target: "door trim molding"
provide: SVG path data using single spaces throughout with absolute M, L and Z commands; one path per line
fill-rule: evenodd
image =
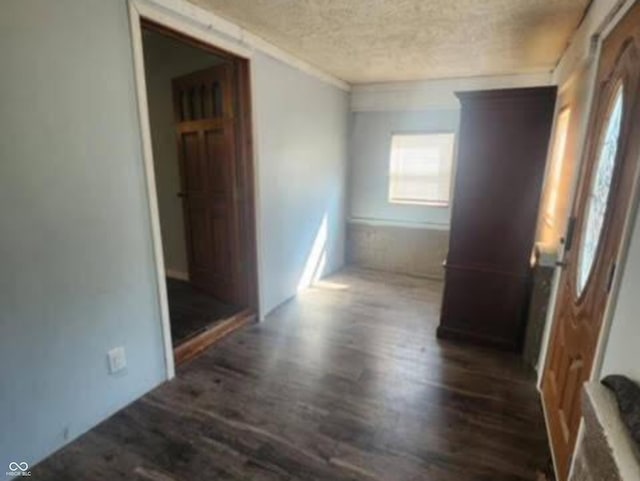
M 192 12 L 197 7 L 187 4 L 181 0 L 128 0 L 129 22 L 134 70 L 136 98 L 146 189 L 155 267 L 156 281 L 165 365 L 166 379 L 169 380 L 175 377 L 175 360 L 171 332 L 164 260 L 152 145 L 143 48 L 142 25 L 144 21 L 149 21 L 215 49 L 222 50 L 250 62 L 252 51 L 217 34 L 212 29 L 219 26 L 215 16 L 207 17 L 209 22 L 197 21 Z M 255 279 L 257 314 L 261 321 L 263 314 L 262 267 L 259 194 L 259 181 L 256 149 L 249 153 L 253 170 L 253 202 L 255 233 L 254 243 L 256 252 Z M 253 69 L 249 68 L 249 94 L 254 99 L 255 85 Z M 255 140 L 256 135 L 255 114 L 249 118 L 249 127 Z
M 589 121 L 595 97 L 599 61 L 602 41 L 600 36 L 598 36 L 593 54 L 587 61 L 594 65 L 589 73 L 586 107 L 580 120 L 578 140 L 578 147 L 575 154 L 577 158 L 577 164 L 572 177 L 569 189 L 570 193 L 569 208 L 567 212 L 567 222 L 573 214 L 572 210 L 584 166 L 583 158 L 585 151 L 585 141 L 589 125 Z M 547 315 L 540 354 L 538 359 L 537 388 L 541 393 L 543 379 L 548 359 L 549 348 L 551 344 L 562 271 L 561 267 L 557 266 L 554 272 Z M 557 256 L 558 260 L 564 260 L 565 254 L 564 245 L 560 243 Z M 562 90 L 562 84 L 557 87 Z M 573 81 L 572 77 L 567 83 Z M 554 117 L 554 125 L 556 120 Z
M 221 17 L 210 11 L 182 0 L 129 0 L 129 4 L 133 6 L 143 16 L 190 36 L 214 45 L 233 54 L 249 59 L 255 51 L 259 51 L 311 76 L 346 91 L 351 91 L 351 85 L 341 79 L 334 76 L 283 50 L 278 47 L 232 22 Z
M 628 211 L 624 221 L 619 252 L 615 260 L 617 266 L 611 282 L 611 286 L 603 315 L 603 322 L 596 346 L 590 377 L 591 382 L 601 373 L 616 308 L 622 281 L 626 267 L 630 244 L 640 203 L 640 167 L 638 167 L 631 191 L 631 197 Z M 621 0 L 621 3 L 604 26 L 598 41 L 598 54 L 600 54 L 602 44 L 610 34 L 636 3 L 636 0 Z M 636 161 L 640 162 L 640 158 Z
M 639 164 L 632 183 L 628 209 L 625 216 L 620 239 L 619 249 L 614 261 L 618 267 L 614 273 L 602 316 L 602 320 L 588 381 L 595 381 L 601 375 L 604 359 L 609 348 L 608 344 L 629 253 L 632 237 L 637 224 L 636 220 L 640 213 L 640 156 L 635 160 Z M 591 34 L 594 39 L 594 47 L 591 58 L 584 60 L 592 62 L 592 70 L 589 74 L 587 100 L 578 140 L 580 146 L 577 153 L 579 163 L 572 179 L 571 194 L 571 205 L 575 204 L 575 198 L 578 193 L 580 179 L 584 168 L 585 138 L 587 134 L 596 96 L 597 83 L 602 47 L 609 35 L 636 3 L 638 0 L 620 0 L 612 9 L 598 29 Z M 561 272 L 557 267 L 554 276 L 549 307 L 550 315 L 547 320 L 538 365 L 537 389 L 542 393 L 542 384 L 546 371 L 554 327 L 557 298 L 560 285 Z M 575 452 L 584 433 L 584 420 L 581 416 L 568 474 L 569 479 L 574 469 Z M 559 479 L 554 451 L 549 438 L 549 444 L 556 478 Z M 544 401 L 542 407 L 547 433 L 549 433 L 549 419 Z M 560 258 L 564 258 L 564 249 L 561 250 Z M 569 76 L 567 83 L 574 80 Z M 568 215 L 572 215 L 572 208 Z
M 602 46 L 603 42 L 635 3 L 637 0 L 619 0 L 591 34 L 591 38 L 595 38 L 595 48 L 591 51 L 592 55 L 583 59 L 583 61 L 592 63 L 592 69 L 589 73 L 587 100 L 580 127 L 578 139 L 579 147 L 576 153 L 579 163 L 576 168 L 571 182 L 570 205 L 572 206 L 578 191 L 578 186 L 584 166 L 585 137 L 587 133 L 597 87 L 597 78 Z M 625 266 L 630 241 L 634 225 L 633 220 L 640 202 L 640 171 L 633 185 L 629 212 L 625 222 L 619 254 L 616 260 L 618 267 L 615 273 L 605 309 L 603 315 L 603 320 L 597 343 L 589 379 L 593 380 L 600 373 L 603 361 L 621 281 Z M 560 286 L 561 269 L 557 267 L 554 274 L 548 309 L 549 315 L 546 322 L 538 363 L 537 382 L 537 388 L 541 392 L 543 379 L 548 359 L 549 349 L 552 339 L 557 297 Z M 561 245 L 558 254 L 559 259 L 564 259 L 564 249 Z M 569 75 L 565 83 L 570 83 L 574 79 Z M 573 215 L 570 208 L 567 215 Z M 564 84 L 557 86 L 560 90 Z M 574 69 L 578 68 L 576 63 Z
M 146 191 L 150 220 L 156 275 L 156 288 L 158 297 L 162 331 L 166 377 L 168 381 L 175 376 L 175 366 L 170 325 L 168 300 L 159 213 L 153 156 L 144 64 L 144 57 L 142 40 L 141 13 L 137 7 L 138 2 L 132 0 L 128 3 L 135 78 L 136 97 L 146 184 Z

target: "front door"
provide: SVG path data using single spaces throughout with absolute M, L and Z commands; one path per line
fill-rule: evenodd
M 178 195 L 183 198 L 190 281 L 197 287 L 208 292 L 220 300 L 232 303 L 239 303 L 237 235 L 238 215 L 236 201 L 236 147 L 235 138 L 233 65 L 229 62 L 214 67 L 178 78 L 173 80 L 173 93 L 182 188 Z
M 580 402 L 582 385 L 590 378 L 593 362 L 622 240 L 624 226 L 630 206 L 632 189 L 639 163 L 640 129 L 639 89 L 640 69 L 640 4 L 636 4 L 603 42 L 598 68 L 596 87 L 584 154 L 581 175 L 565 247 L 565 263 L 561 277 L 550 347 L 542 385 L 544 405 L 548 420 L 552 447 L 561 481 L 567 477 L 581 416 Z

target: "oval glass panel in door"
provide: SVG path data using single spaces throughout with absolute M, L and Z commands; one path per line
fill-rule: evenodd
M 602 137 L 597 160 L 585 212 L 586 217 L 583 226 L 583 232 L 577 267 L 577 291 L 578 297 L 582 294 L 594 265 L 604 223 L 615 165 L 616 156 L 618 148 L 623 108 L 623 87 L 621 84 L 616 90 L 605 125 L 604 135 Z

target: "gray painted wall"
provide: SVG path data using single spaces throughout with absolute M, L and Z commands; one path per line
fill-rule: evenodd
M 10 461 L 35 462 L 160 383 L 165 377 L 163 349 L 134 87 L 133 67 L 126 3 L 122 1 L 82 0 L 10 0 L 2 2 L 0 21 L 0 93 L 0 219 L 2 223 L 0 289 L 0 473 Z M 125 346 L 128 363 L 126 374 L 108 376 L 106 354 L 113 346 Z
M 256 125 L 256 149 L 258 168 L 259 230 L 263 243 L 261 256 L 263 263 L 262 281 L 264 314 L 295 294 L 303 281 L 316 239 L 326 215 L 326 244 L 319 255 L 325 257 L 319 276 L 335 270 L 344 264 L 346 174 L 347 164 L 348 94 L 267 56 L 257 53 L 252 62 L 255 85 L 253 108 Z M 181 205 L 175 194 L 179 189 L 170 83 L 170 78 L 212 64 L 212 56 L 195 53 L 193 49 L 148 34 L 145 41 L 151 121 L 166 267 L 181 272 L 187 272 Z
M 450 220 L 450 208 L 389 203 L 388 198 L 389 164 L 391 138 L 393 133 L 410 132 L 457 132 L 459 120 L 459 108 L 416 111 L 365 111 L 353 113 L 350 174 L 350 205 L 347 244 L 348 262 L 362 267 L 436 278 L 443 278 L 442 264 L 448 249 L 448 228 Z
M 165 374 L 161 329 L 137 113 L 127 8 L 124 1 L 82 0 L 4 0 L 0 20 L 0 61 L 4 67 L 0 79 L 0 218 L 3 228 L 0 242 L 0 394 L 0 467 L 13 460 L 34 463 L 163 381 Z M 265 313 L 295 294 L 325 215 L 327 220 L 324 272 L 339 268 L 344 261 L 345 177 L 347 150 L 348 94 L 257 52 L 253 61 L 255 126 L 262 270 L 263 306 Z M 106 351 L 116 345 L 127 348 L 128 372 L 117 376 L 107 375 Z
M 356 112 L 352 113 L 352 132 L 350 190 L 350 217 L 359 219 L 411 223 L 448 225 L 450 216 L 449 208 L 444 208 L 414 205 L 392 204 L 388 202 L 389 161 L 391 137 L 393 133 L 408 132 L 434 132 L 457 131 L 459 120 L 459 109 L 435 109 L 416 112 L 404 111 Z
M 166 270 L 182 274 L 188 274 L 188 266 L 182 200 L 175 194 L 181 190 L 171 81 L 174 78 L 221 63 L 222 59 L 199 49 L 194 48 L 154 32 L 144 32 L 143 39 L 150 122 L 156 182 L 165 266 Z
M 255 84 L 253 110 L 256 121 L 256 142 L 260 236 L 263 242 L 261 256 L 262 262 L 263 314 L 267 313 L 285 300 L 293 296 L 301 285 L 314 244 L 326 215 L 326 244 L 323 249 L 324 260 L 320 275 L 329 273 L 344 264 L 346 167 L 347 163 L 348 94 L 265 55 L 256 53 L 252 63 Z M 182 212 L 175 194 L 179 189 L 172 107 L 166 93 L 166 85 L 175 75 L 211 64 L 210 57 L 194 54 L 191 49 L 156 40 L 144 44 L 150 47 L 145 56 L 153 66 L 146 65 L 151 82 L 149 86 L 154 154 L 160 204 L 164 250 L 167 269 L 187 272 Z M 169 49 L 169 58 L 161 51 Z
M 260 199 L 259 226 L 262 244 L 262 267 L 263 311 L 267 313 L 284 300 L 295 294 L 308 266 L 316 239 L 321 240 L 326 230 L 326 242 L 318 243 L 321 256 L 325 256 L 323 273 L 328 273 L 342 266 L 344 262 L 348 113 L 348 93 L 321 82 L 270 57 L 258 53 L 254 58 L 253 67 L 255 86 L 253 105 L 257 126 L 256 139 L 259 182 L 258 193 Z M 326 218 L 326 229 L 321 229 Z

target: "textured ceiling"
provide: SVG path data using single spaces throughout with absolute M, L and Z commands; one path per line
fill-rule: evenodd
M 578 25 L 590 0 L 189 0 L 194 3 L 232 21 L 286 51 L 348 82 L 357 83 L 538 72 L 552 69 L 564 50 L 571 35 Z

